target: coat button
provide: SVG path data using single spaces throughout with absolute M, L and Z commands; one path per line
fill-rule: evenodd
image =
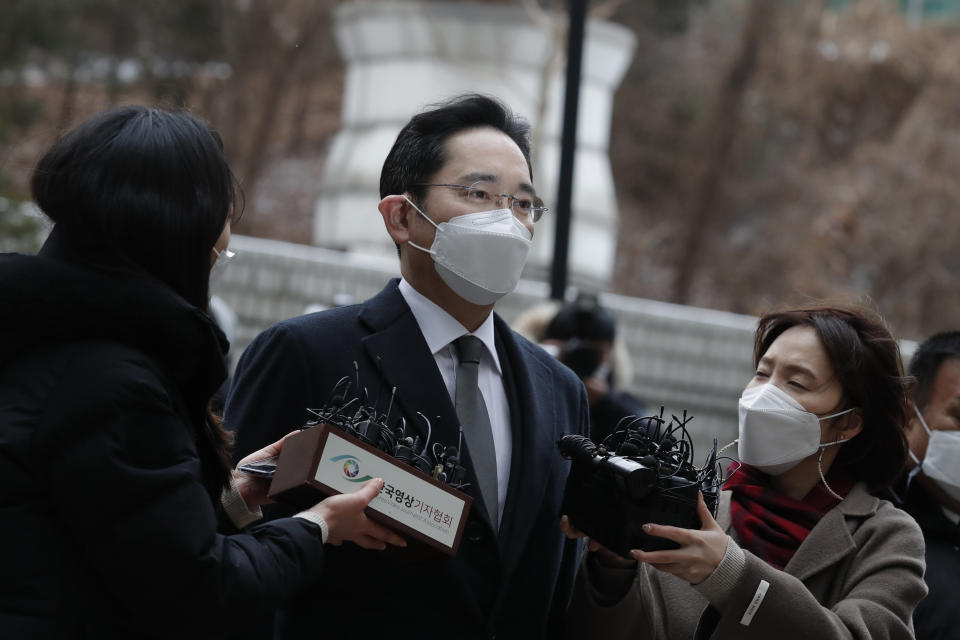
M 475 519 L 469 519 L 466 525 L 464 533 L 468 541 L 475 543 L 480 542 L 483 538 L 483 525 Z

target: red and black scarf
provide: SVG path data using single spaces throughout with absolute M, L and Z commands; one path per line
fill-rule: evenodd
M 734 474 L 735 465 L 731 465 L 727 472 L 731 474 L 723 488 L 731 492 L 731 523 L 737 535 L 740 545 L 776 568 L 783 569 L 812 529 L 823 516 L 840 502 L 820 482 L 801 500 L 795 500 L 773 489 L 769 483 L 769 476 L 746 464 L 742 464 Z M 832 469 L 826 477 L 830 487 L 840 495 L 845 497 L 855 483 L 853 477 L 843 469 Z

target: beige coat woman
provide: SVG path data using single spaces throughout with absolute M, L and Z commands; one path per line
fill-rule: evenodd
M 567 625 L 569 638 L 686 640 L 696 638 L 749 640 L 897 639 L 913 638 L 911 615 L 916 604 L 925 594 L 922 533 L 910 515 L 869 494 L 863 484 L 857 484 L 811 531 L 782 572 L 745 550 L 743 567 L 732 589 L 717 589 L 716 580 L 725 578 L 715 575 L 695 587 L 678 578 L 640 563 L 637 570 L 603 568 L 588 556 L 579 575 Z M 729 517 L 730 492 L 722 492 L 718 523 L 731 538 L 727 554 L 739 551 Z M 604 603 L 603 592 L 624 592 L 624 582 L 634 579 L 628 593 L 616 603 Z M 714 598 L 712 591 L 727 591 L 726 600 Z

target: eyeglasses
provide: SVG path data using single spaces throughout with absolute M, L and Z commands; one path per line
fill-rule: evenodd
M 518 197 L 507 194 L 497 194 L 483 187 L 441 183 L 417 183 L 411 186 L 426 187 L 444 187 L 458 190 L 459 196 L 468 202 L 479 211 L 492 207 L 501 208 L 505 199 L 514 216 L 523 221 L 530 219 L 533 223 L 538 222 L 549 209 L 543 206 L 542 200 L 538 196 L 528 197 Z

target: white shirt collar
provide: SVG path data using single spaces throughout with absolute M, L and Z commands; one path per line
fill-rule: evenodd
M 402 277 L 399 284 L 399 290 L 410 308 L 425 338 L 431 354 L 435 355 L 456 339 L 471 333 L 446 311 L 415 289 Z M 483 342 L 498 373 L 502 376 L 502 372 L 494 340 L 493 314 L 491 312 L 481 325 L 472 334 Z

